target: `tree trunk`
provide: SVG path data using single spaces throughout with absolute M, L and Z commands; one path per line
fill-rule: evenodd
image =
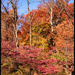
M 18 38 L 17 27 L 18 27 L 16 22 L 13 26 L 14 26 L 14 30 L 13 35 L 14 33 L 14 39 L 16 42 L 16 48 L 20 47 L 19 46 Z M 17 49 L 17 51 L 18 51 L 18 50 Z
M 15 4 L 14 5 L 12 4 L 12 6 L 14 11 L 14 24 L 15 26 L 14 27 L 15 27 L 14 29 L 15 29 L 14 32 L 15 32 L 15 41 L 16 41 L 16 47 L 18 52 L 18 47 L 19 47 L 19 41 L 18 41 L 18 33 L 17 33 L 17 30 L 18 30 L 17 20 L 18 20 L 18 15 L 17 15 L 17 6 Z M 14 3 L 14 2 L 13 2 Z
M 30 25 L 30 47 L 32 44 L 32 25 Z
M 27 7 L 29 15 L 30 25 L 30 47 L 32 44 L 32 23 L 31 16 L 29 8 L 29 0 L 27 0 Z
M 16 40 L 16 48 L 20 47 L 19 46 L 18 37 L 17 28 L 17 24 L 14 26 L 16 26 L 15 29 L 15 34 L 16 38 L 15 36 Z
M 50 18 L 51 30 L 53 33 L 53 28 L 52 17 L 52 12 L 53 8 L 51 6 L 51 17 Z

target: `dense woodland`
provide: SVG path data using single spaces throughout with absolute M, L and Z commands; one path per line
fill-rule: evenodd
M 37 5 L 37 9 L 35 10 L 30 11 L 30 6 L 33 1 L 34 3 L 34 0 L 26 0 L 25 4 L 27 4 L 27 6 L 28 14 L 18 16 L 18 6 L 19 0 L 7 0 L 6 6 L 3 2 L 5 1 L 3 0 L 1 0 L 1 75 L 74 75 L 74 37 L 74 3 L 68 4 L 69 0 L 35 0 L 35 2 L 39 2 L 39 5 Z M 9 8 L 12 7 L 12 9 Z M 20 25 L 20 29 L 19 27 Z

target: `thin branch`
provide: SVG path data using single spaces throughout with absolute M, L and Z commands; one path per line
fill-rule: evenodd
M 13 9 L 15 9 L 15 4 L 11 1 L 13 0 L 10 0 L 10 4 L 11 3 Z
M 64 9 L 62 8 L 63 9 L 59 12 L 58 16 L 61 14 Z M 59 17 L 56 21 L 56 25 L 59 20 Z
M 31 23 L 33 19 L 35 15 L 35 13 L 32 17 L 31 21 Z
M 3 4 L 1 1 L 1 3 L 4 9 L 8 16 L 9 15 L 10 15 L 6 8 Z M 8 17 L 12 20 L 13 17 Z
M 61 4 L 61 6 L 58 2 L 57 4 L 58 6 L 62 8 L 62 9 L 58 15 L 60 15 L 62 11 L 65 11 L 66 14 L 69 18 L 73 25 L 74 25 L 74 24 L 71 19 L 72 18 L 74 18 L 70 16 L 67 12 L 65 8 L 66 7 L 66 3 L 64 8 L 63 5 L 61 1 L 62 0 L 59 0 Z M 56 21 L 56 25 L 57 23 L 59 19 L 57 19 Z
M 9 15 L 9 13 L 6 8 L 1 1 L 1 4 L 3 7 L 6 13 Z
M 41 2 L 39 1 L 31 1 L 33 2 L 29 2 L 29 4 L 33 3 L 34 2 Z
M 27 30 L 24 26 L 25 31 L 29 32 L 29 30 Z

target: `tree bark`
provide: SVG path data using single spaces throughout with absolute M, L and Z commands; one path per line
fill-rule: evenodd
M 29 0 L 27 0 L 27 7 L 29 15 L 30 25 L 30 47 L 32 44 L 32 23 L 31 16 L 29 8 Z
M 17 5 L 14 4 L 17 4 L 13 2 L 15 1 L 11 2 L 13 10 L 14 10 L 14 27 L 15 31 L 14 29 L 15 35 L 16 47 L 17 49 L 19 47 L 18 36 L 17 29 L 18 31 L 17 19 L 18 19 L 17 10 Z M 17 50 L 18 52 L 18 49 Z
M 53 9 L 51 5 L 51 17 L 50 18 L 51 30 L 53 33 L 53 28 L 52 17 L 52 9 Z

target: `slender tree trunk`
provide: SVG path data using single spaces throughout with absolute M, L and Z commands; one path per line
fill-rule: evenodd
M 30 25 L 30 47 L 32 44 L 32 23 L 31 16 L 29 8 L 29 0 L 27 0 L 27 7 L 29 15 Z
M 20 47 L 19 46 L 18 36 L 17 29 L 17 23 L 15 23 L 15 32 L 14 30 L 15 34 L 15 36 L 14 34 L 16 43 L 16 48 Z M 18 50 L 17 49 L 17 51 L 18 51 Z
M 18 37 L 17 28 L 17 24 L 15 22 L 14 26 L 14 30 L 13 35 L 14 33 L 14 39 L 16 42 L 16 48 L 20 47 L 19 46 Z M 17 49 L 17 51 L 18 51 L 18 50 Z
M 19 43 L 18 39 L 18 35 L 17 30 L 18 30 L 17 19 L 18 19 L 17 12 L 17 6 L 13 6 L 14 14 L 14 23 L 15 27 L 14 25 L 15 29 L 14 27 L 15 31 L 15 38 L 17 51 L 18 51 Z
M 49 1 L 51 4 L 49 6 L 47 1 L 47 4 L 45 0 L 41 0 L 44 2 L 42 3 L 45 3 L 47 7 L 47 11 L 49 15 L 49 21 L 51 29 L 52 34 L 53 32 L 53 20 L 52 22 L 53 18 L 53 10 L 54 0 L 46 0 Z M 49 43 L 49 46 L 51 49 L 50 44 L 50 42 L 52 46 L 55 46 L 55 42 L 54 44 L 53 39 L 51 36 L 50 39 L 48 43 Z
M 32 45 L 32 25 L 30 25 L 30 45 Z
M 45 0 L 42 0 L 44 4 L 45 3 L 47 7 L 47 13 L 48 11 L 50 21 L 49 22 L 51 26 L 51 30 L 53 33 L 53 25 L 52 21 L 53 17 L 52 12 L 53 14 L 53 6 L 54 0 L 49 1 L 51 0 L 47 0 L 47 1 L 51 2 L 51 6 L 47 5 L 49 4 L 45 2 Z
M 51 29 L 53 33 L 53 28 L 52 17 L 52 12 L 53 8 L 51 6 L 51 15 L 50 19 Z

